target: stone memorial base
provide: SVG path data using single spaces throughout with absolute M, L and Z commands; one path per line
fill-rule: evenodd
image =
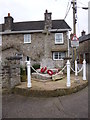
M 47 71 L 45 73 L 41 73 L 39 68 L 37 71 L 39 73 L 34 72 L 36 73 L 32 73 L 32 78 L 38 79 L 39 81 L 39 79 L 42 80 L 55 80 L 53 81 L 57 80 L 60 80 L 64 77 L 63 72 L 59 73 L 56 75 L 55 74 L 51 75 L 48 74 Z M 58 71 L 58 69 L 49 69 L 53 71 L 53 73 L 59 72 Z
M 49 75 L 47 74 L 43 74 L 39 73 L 41 74 L 36 73 L 32 73 L 32 78 L 34 78 L 42 80 L 49 80 L 53 78 Z

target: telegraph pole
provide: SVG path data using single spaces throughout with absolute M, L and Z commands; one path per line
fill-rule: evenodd
M 76 9 L 75 4 L 76 6 L 76 0 L 73 0 L 73 34 L 76 34 L 76 15 L 75 17 L 76 13 Z
M 73 6 L 72 9 L 73 7 L 73 35 L 76 35 L 76 28 L 77 16 L 77 0 L 72 0 L 72 2 L 71 2 Z M 73 56 L 73 60 L 74 58 L 73 63 L 76 59 L 76 48 L 77 47 L 73 48 L 73 53 L 74 51 Z

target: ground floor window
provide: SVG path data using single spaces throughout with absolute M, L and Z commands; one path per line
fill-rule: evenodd
M 57 60 L 64 59 L 66 55 L 66 53 L 64 52 L 53 52 L 53 60 Z

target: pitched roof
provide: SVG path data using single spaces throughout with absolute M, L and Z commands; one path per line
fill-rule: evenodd
M 89 34 L 79 37 L 79 41 L 80 43 L 85 41 L 90 40 L 90 34 Z
M 13 23 L 13 30 L 11 31 L 19 31 L 32 30 L 44 30 L 45 21 L 27 21 L 25 22 L 19 22 Z M 67 23 L 63 20 L 52 20 L 52 29 L 67 29 L 71 30 L 71 29 Z M 4 23 L 2 26 L 2 31 L 4 31 Z
M 26 22 L 18 22 L 13 24 L 13 31 L 18 31 L 31 30 L 40 30 L 44 29 L 44 22 L 42 21 L 30 21 Z

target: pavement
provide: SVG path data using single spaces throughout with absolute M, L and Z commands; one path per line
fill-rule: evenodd
M 32 87 L 30 88 L 27 87 L 27 82 L 21 82 L 21 84 L 17 86 L 10 91 L 12 93 L 19 94 L 27 96 L 40 97 L 54 97 L 66 95 L 71 94 L 77 92 L 82 89 L 86 87 L 88 85 L 88 81 L 86 80 L 82 80 L 82 76 L 78 76 L 78 80 L 76 82 L 75 77 L 72 73 L 71 75 L 71 86 L 69 87 L 66 86 L 67 81 L 67 77 L 65 76 L 63 79 L 55 81 L 50 80 L 44 81 L 46 80 L 40 80 L 32 78 L 31 83 Z M 4 93 L 7 91 L 3 90 L 3 94 Z
M 50 97 L 46 98 L 40 97 L 31 97 L 25 96 L 14 94 L 4 94 L 2 97 L 2 118 L 8 118 L 8 120 L 9 120 L 10 117 L 12 120 L 15 118 L 17 118 L 19 120 L 19 118 L 26 118 L 26 119 L 27 120 L 27 118 L 54 118 L 58 118 L 62 120 L 65 118 L 77 118 L 78 120 L 82 118 L 84 118 L 84 120 L 88 120 L 85 118 L 88 118 L 88 87 L 87 87 L 82 90 L 78 92 L 68 95 L 56 97 Z
M 66 75 L 62 80 L 54 81 L 49 80 L 47 81 L 35 79 L 32 78 L 32 86 L 31 88 L 27 88 L 27 82 L 22 82 L 22 83 L 11 90 L 10 93 L 4 90 L 3 91 L 4 94 L 2 94 L 2 118 L 42 118 L 57 118 L 61 119 L 66 118 L 83 118 L 88 119 L 89 115 L 88 106 L 89 106 L 88 95 L 88 82 L 90 77 L 88 76 L 90 75 L 89 73 L 86 81 L 84 81 L 82 80 L 82 76 L 80 76 L 78 77 L 79 81 L 75 82 L 75 77 L 72 73 L 71 75 L 71 87 L 67 88 L 66 83 L 67 79 Z M 90 69 L 89 69 L 88 74 L 90 70 Z M 5 94 L 7 93 L 9 93 L 9 94 Z

